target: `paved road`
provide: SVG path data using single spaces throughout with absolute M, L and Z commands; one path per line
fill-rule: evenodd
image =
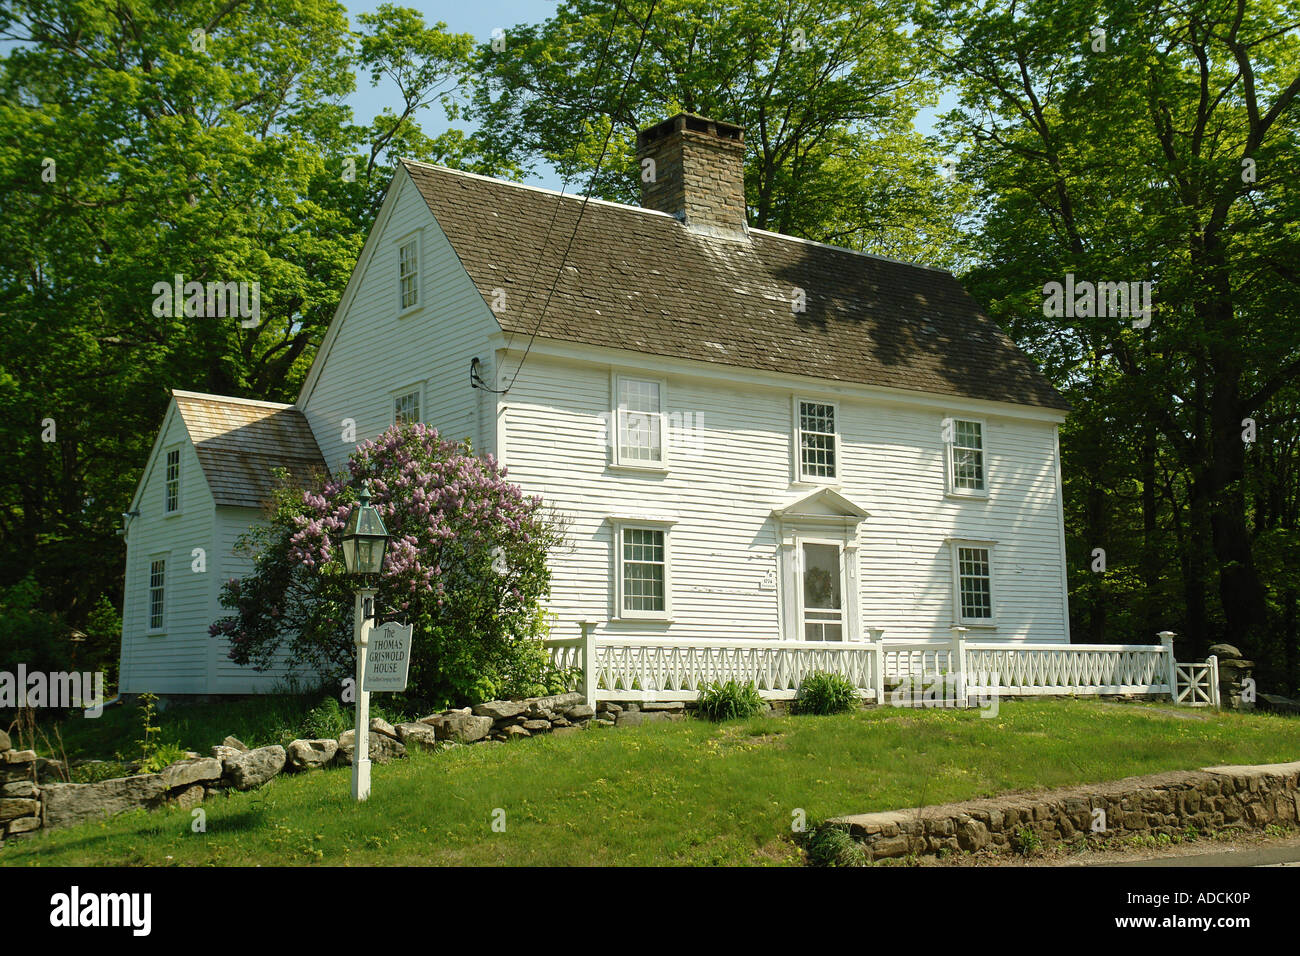
M 1127 867 L 1300 867 L 1300 846 L 1282 846 L 1276 847 L 1231 849 L 1209 854 L 1165 857 L 1110 865 Z

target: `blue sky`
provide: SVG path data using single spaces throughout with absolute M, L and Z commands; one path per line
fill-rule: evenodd
M 527 22 L 538 23 L 554 14 L 558 0 L 476 0 L 425 2 L 418 0 L 391 0 L 399 5 L 412 7 L 423 12 L 427 24 L 445 22 L 449 31 L 471 33 L 480 43 L 489 40 L 494 29 L 508 29 L 515 24 Z M 377 87 L 371 87 L 368 76 L 358 76 L 358 90 L 348 100 L 357 122 L 368 122 L 386 106 L 395 107 L 400 102 L 392 85 L 386 81 Z M 436 107 L 417 117 L 422 127 L 429 135 L 436 135 L 448 126 L 440 108 Z M 374 11 L 382 0 L 342 0 L 355 27 L 356 14 Z M 532 184 L 560 190 L 564 185 L 558 175 L 539 169 L 539 174 L 527 179 Z M 918 117 L 917 126 L 923 132 L 930 132 L 935 111 L 925 111 Z M 580 191 L 583 183 L 570 183 L 565 191 Z M 946 110 L 954 104 L 946 96 L 941 106 Z

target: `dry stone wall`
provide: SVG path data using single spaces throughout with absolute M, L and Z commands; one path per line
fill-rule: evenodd
M 351 766 L 356 752 L 355 730 L 347 730 L 336 739 L 298 739 L 287 745 L 250 749 L 234 737 L 228 737 L 205 758 L 195 754 L 160 771 L 89 783 L 63 783 L 62 765 L 41 758 L 33 751 L 15 749 L 9 736 L 0 731 L 0 842 L 26 836 L 45 828 L 61 828 L 139 808 L 196 807 L 214 793 L 257 789 L 281 773 L 300 773 L 332 766 Z M 411 748 L 438 750 L 470 744 L 494 744 L 547 734 L 567 735 L 592 726 L 629 726 L 653 721 L 686 719 L 686 704 L 584 703 L 581 694 L 570 693 L 515 701 L 492 701 L 467 708 L 450 710 L 394 726 L 377 717 L 370 721 L 369 748 L 371 761 L 382 764 L 405 757 Z
M 1191 772 L 1171 772 L 1038 793 L 1017 793 L 994 798 L 928 807 L 842 817 L 830 822 L 846 825 L 874 859 L 1012 847 L 1030 838 L 1043 845 L 1087 836 L 1102 839 L 1183 834 L 1191 826 L 1203 833 L 1231 828 L 1258 830 L 1270 825 L 1293 827 L 1300 825 L 1300 762 L 1273 765 L 1213 767 Z

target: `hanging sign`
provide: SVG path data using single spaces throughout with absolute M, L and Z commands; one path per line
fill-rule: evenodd
M 388 622 L 370 631 L 362 689 L 366 692 L 403 692 L 407 686 L 413 629 L 412 625 L 400 625 L 395 622 Z

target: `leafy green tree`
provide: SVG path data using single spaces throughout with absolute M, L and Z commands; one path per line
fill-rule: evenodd
M 585 188 L 608 134 L 611 151 L 592 189 L 597 196 L 629 203 L 639 202 L 639 170 L 633 161 L 637 131 L 682 110 L 742 125 L 746 131 L 746 193 L 753 227 L 944 265 L 954 260 L 961 202 L 960 186 L 944 182 L 935 145 L 913 131 L 913 117 L 935 98 L 913 35 L 911 0 L 661 0 L 655 4 L 639 57 L 632 63 L 651 7 L 650 0 L 566 0 L 544 24 L 521 24 L 507 30 L 503 50 L 483 43 L 478 56 L 479 81 L 469 113 L 481 123 L 482 150 L 500 162 L 530 168 L 543 161 Z
M 472 39 L 426 24 L 418 13 L 388 5 L 359 18 L 361 31 L 352 33 L 341 5 L 330 0 L 262 0 L 256 3 L 130 0 L 105 5 L 59 0 L 14 0 L 0 8 L 0 38 L 10 41 L 0 59 L 0 192 L 5 198 L 7 242 L 0 244 L 0 430 L 9 453 L 0 460 L 0 583 L 16 581 L 33 568 L 46 608 L 83 627 L 98 594 L 121 594 L 122 547 L 118 529 L 172 388 L 292 401 L 335 309 L 390 175 L 393 153 L 475 167 L 474 141 L 455 131 L 430 139 L 417 128 L 415 112 L 439 101 L 454 109 L 457 78 L 467 69 Z M 260 308 L 256 319 L 192 315 L 158 300 L 155 284 L 184 280 L 258 283 Z M 403 105 L 359 126 L 343 103 L 360 73 L 396 81 Z
M 965 150 L 960 168 L 979 189 L 982 215 L 970 285 L 1073 397 L 1077 409 L 1064 435 L 1074 597 L 1083 596 L 1084 632 L 1095 638 L 1111 604 L 1139 605 L 1132 632 L 1150 631 L 1172 598 L 1186 608 L 1180 624 L 1195 654 L 1221 636 L 1254 654 L 1270 644 L 1269 592 L 1257 559 L 1261 527 L 1250 501 L 1257 455 L 1244 437 L 1247 419 L 1273 426 L 1257 443 L 1287 442 L 1300 361 L 1295 262 L 1300 261 L 1297 124 L 1300 62 L 1293 40 L 1300 17 L 1295 3 L 1238 4 L 1229 0 L 1132 4 L 1109 0 L 1002 3 L 941 0 L 921 19 L 928 37 L 951 39 L 933 52 L 960 93 L 960 106 L 949 118 L 949 133 Z M 1044 316 L 1043 285 L 1069 273 L 1085 280 L 1152 281 L 1155 311 L 1149 328 L 1094 311 L 1067 317 Z M 1122 573 L 1092 580 L 1083 558 L 1100 546 Z

